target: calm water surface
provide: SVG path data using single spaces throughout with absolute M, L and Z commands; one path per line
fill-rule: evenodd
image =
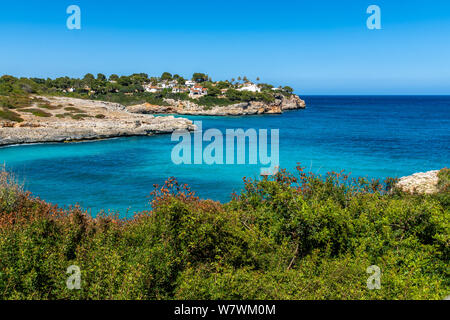
M 308 109 L 288 112 L 281 115 L 273 115 L 242 117 L 190 117 L 192 120 L 203 120 L 203 129 L 216 128 L 224 132 L 228 128 L 280 129 L 280 166 L 292 170 L 298 162 L 313 172 L 323 174 L 331 170 L 339 171 L 343 169 L 355 176 L 365 176 L 371 178 L 399 177 L 417 172 L 438 169 L 450 165 L 450 97 L 391 97 L 349 97 L 313 96 L 304 98 Z M 134 137 L 84 143 L 66 144 L 46 144 L 0 148 L 0 160 L 24 182 L 27 189 L 43 199 L 63 206 L 77 203 L 92 210 L 94 215 L 101 209 L 119 210 L 123 216 L 127 210 L 133 211 L 148 208 L 148 196 L 155 183 L 162 184 L 169 176 L 176 176 L 180 182 L 189 184 L 201 197 L 224 201 L 229 200 L 231 192 L 241 190 L 243 176 L 258 177 L 261 165 L 174 165 L 171 160 L 171 151 L 176 142 L 172 142 L 170 134 L 153 137 Z

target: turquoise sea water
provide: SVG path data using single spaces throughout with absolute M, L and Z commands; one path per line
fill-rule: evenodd
M 216 128 L 224 132 L 228 128 L 280 129 L 280 167 L 293 169 L 298 162 L 313 172 L 323 174 L 331 170 L 337 171 L 344 169 L 354 176 L 365 176 L 372 178 L 398 177 L 418 172 L 450 166 L 450 97 L 420 96 L 352 97 L 311 96 L 303 97 L 307 103 L 307 109 L 287 112 L 281 115 L 272 115 L 241 117 L 188 117 L 203 122 L 203 129 Z M 148 208 L 148 196 L 155 183 L 162 184 L 167 177 L 176 176 L 180 182 L 189 184 L 201 197 L 224 201 L 229 200 L 231 192 L 241 190 L 243 176 L 258 177 L 262 165 L 174 165 L 171 160 L 171 150 L 178 142 L 172 142 L 170 134 L 151 137 L 135 137 L 83 143 L 65 144 L 43 144 L 0 148 L 0 160 L 24 183 L 26 188 L 43 199 L 62 206 L 78 203 L 85 208 L 91 209 L 94 215 L 101 209 L 119 210 L 123 216 L 128 208 L 132 211 Z

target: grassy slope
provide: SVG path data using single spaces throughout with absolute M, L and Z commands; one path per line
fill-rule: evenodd
M 186 186 L 181 186 L 173 178 L 153 192 L 153 211 L 141 213 L 130 221 L 104 215 L 93 220 L 78 208 L 63 210 L 32 197 L 21 190 L 7 172 L 0 174 L 0 298 L 9 299 L 281 299 L 441 299 L 450 293 L 448 272 L 450 220 L 448 182 L 442 181 L 439 195 L 408 195 L 395 190 L 386 192 L 392 181 L 386 185 L 361 179 L 350 182 L 345 175 L 332 173 L 322 179 L 305 174 L 300 168 L 295 177 L 284 172 L 269 180 L 255 181 L 247 180 L 243 191 L 227 204 L 199 200 Z M 81 268 L 81 290 L 66 289 L 66 270 L 72 264 Z M 366 267 L 378 265 L 382 269 L 381 290 L 368 290 Z M 448 170 L 441 175 L 448 177 Z

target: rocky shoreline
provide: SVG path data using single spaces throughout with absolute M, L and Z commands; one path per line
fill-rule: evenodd
M 438 192 L 438 187 L 437 187 L 439 180 L 438 173 L 439 175 L 439 170 L 431 170 L 433 171 L 415 173 L 415 174 L 409 176 L 401 177 L 397 183 L 397 187 L 401 189 L 402 191 L 410 193 L 431 194 Z
M 155 116 L 159 114 L 199 115 L 210 116 L 231 116 L 269 114 L 281 114 L 284 110 L 305 109 L 305 102 L 295 95 L 289 97 L 279 94 L 273 103 L 259 102 L 255 101 L 223 106 L 206 107 L 198 105 L 191 101 L 178 101 L 166 99 L 167 106 L 159 106 L 148 104 L 135 105 L 126 107 L 120 104 L 101 101 L 80 99 L 65 97 L 45 97 L 39 96 L 33 97 L 38 101 L 27 109 L 14 110 L 24 120 L 21 122 L 0 121 L 0 146 L 23 144 L 54 142 L 72 142 L 130 136 L 142 136 L 166 133 L 170 133 L 177 130 L 195 130 L 194 126 L 191 120 L 169 116 Z
M 280 114 L 287 110 L 303 109 L 306 108 L 305 101 L 301 99 L 296 95 L 292 95 L 291 97 L 287 97 L 281 94 L 275 95 L 275 101 L 270 103 L 266 102 L 256 101 L 238 103 L 226 106 L 221 106 L 205 107 L 197 104 L 191 101 L 185 101 L 181 100 L 177 101 L 172 99 L 165 99 L 167 106 L 154 105 L 146 103 L 127 107 L 127 110 L 133 113 L 146 114 L 169 114 L 190 115 L 213 116 L 238 116 L 249 115 L 272 114 Z
M 122 105 L 113 103 L 62 97 L 36 97 L 47 104 L 45 111 L 37 114 L 26 111 L 19 112 L 24 121 L 17 123 L 5 121 L 0 122 L 0 146 L 50 142 L 70 142 L 131 136 L 143 136 L 166 133 L 170 133 L 176 130 L 195 130 L 194 126 L 191 120 L 169 116 L 159 116 L 131 113 Z M 41 106 L 40 111 L 44 110 Z

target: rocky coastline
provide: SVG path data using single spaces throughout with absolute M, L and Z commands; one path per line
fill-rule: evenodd
M 225 106 L 204 107 L 191 101 L 165 99 L 167 106 L 144 104 L 129 106 L 109 102 L 63 97 L 51 97 L 35 96 L 38 101 L 31 109 L 16 110 L 24 121 L 20 122 L 0 121 L 0 146 L 23 144 L 59 142 L 71 142 L 131 136 L 141 136 L 168 133 L 178 130 L 195 130 L 194 126 L 191 120 L 169 116 L 156 116 L 167 114 L 217 116 L 234 116 L 268 114 L 281 114 L 284 110 L 305 109 L 305 102 L 296 95 L 288 97 L 280 94 L 275 96 L 275 100 L 271 103 L 255 101 L 241 103 Z M 46 105 L 46 109 L 42 109 L 42 103 Z M 35 113 L 37 106 L 39 112 Z
M 132 113 L 126 110 L 125 106 L 119 104 L 99 101 L 60 97 L 37 97 L 40 101 L 44 101 L 47 105 L 47 109 L 40 108 L 40 113 L 25 111 L 18 111 L 24 121 L 17 123 L 6 121 L 0 121 L 0 146 L 50 142 L 70 142 L 131 136 L 141 136 L 170 133 L 176 130 L 194 130 L 195 126 L 190 120 L 183 118 L 176 118 L 172 116 L 157 116 Z
M 440 170 L 431 170 L 433 171 L 420 172 L 413 174 L 409 176 L 401 177 L 397 183 L 397 187 L 403 191 L 410 193 L 431 194 L 438 192 L 438 185 L 439 179 L 438 175 Z
M 266 102 L 256 101 L 238 103 L 226 106 L 219 106 L 207 107 L 199 105 L 194 102 L 187 100 L 181 100 L 165 99 L 167 106 L 153 105 L 148 103 L 130 106 L 126 108 L 129 112 L 143 114 L 167 114 L 190 115 L 213 116 L 237 116 L 250 115 L 273 114 L 280 114 L 287 110 L 303 109 L 306 108 L 305 101 L 294 95 L 287 97 L 281 94 L 277 94 L 274 101 L 270 103 Z

